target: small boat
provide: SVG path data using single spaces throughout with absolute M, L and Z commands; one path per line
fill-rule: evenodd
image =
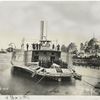
M 98 82 L 95 86 L 96 89 L 100 89 L 100 82 Z
M 33 43 L 32 46 L 32 50 L 28 50 L 28 44 L 27 46 L 27 50 L 24 50 L 22 46 L 22 49 L 21 50 L 17 50 L 13 51 L 12 57 L 12 61 L 13 67 L 20 68 L 20 69 L 24 69 L 32 73 L 31 77 L 37 76 L 49 79 L 58 80 L 56 81 L 61 81 L 67 79 L 72 79 L 70 78 L 74 77 L 79 79 L 82 76 L 75 75 L 73 71 L 73 70 L 68 67 L 67 63 L 63 62 L 61 59 L 61 53 L 60 46 L 61 45 L 57 44 L 56 45 L 51 42 L 53 41 L 48 40 L 46 35 L 44 35 L 44 21 L 41 21 L 41 37 L 39 43 Z M 22 45 L 23 47 L 24 46 L 23 42 Z M 20 63 L 21 62 L 23 63 Z
M 0 53 L 4 53 L 3 54 L 7 53 L 7 51 L 3 49 L 1 49 Z
M 75 73 L 76 74 L 72 76 L 77 80 L 81 80 L 82 78 L 82 76 Z

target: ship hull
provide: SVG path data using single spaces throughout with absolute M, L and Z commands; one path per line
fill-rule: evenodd
M 17 65 L 15 66 L 16 65 L 13 66 L 11 71 L 13 75 L 17 74 L 18 75 L 22 74 L 20 75 L 24 74 L 28 74 L 27 75 L 37 79 L 39 79 L 43 78 L 45 80 L 52 80 L 60 82 L 60 81 L 71 80 L 72 76 L 72 73 L 65 75 L 61 74 L 63 73 L 54 74 L 50 74 L 50 75 L 43 73 L 36 72 L 35 70 L 31 70 L 27 68 L 26 70 L 26 67 L 18 66 Z
M 35 77 L 37 77 L 37 79 L 39 79 L 43 78 L 45 80 L 56 81 L 60 82 L 63 81 L 67 81 L 65 80 L 70 81 L 72 77 L 73 76 L 67 76 L 63 77 L 59 76 L 58 77 L 54 76 L 45 76 L 37 74 Z

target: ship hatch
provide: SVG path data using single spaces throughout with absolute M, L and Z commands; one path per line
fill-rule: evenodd
M 50 60 L 52 63 L 55 59 L 55 56 L 51 56 Z
M 34 56 L 34 62 L 37 62 L 39 60 L 39 56 Z

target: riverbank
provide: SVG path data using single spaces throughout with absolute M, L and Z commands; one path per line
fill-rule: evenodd
M 74 66 L 75 70 L 80 74 L 83 75 L 92 76 L 97 78 L 98 76 L 100 79 L 100 69 L 96 69 L 88 67 L 78 66 Z

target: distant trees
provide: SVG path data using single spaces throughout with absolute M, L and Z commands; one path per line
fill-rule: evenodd
M 70 43 L 67 48 L 67 52 L 72 52 L 70 53 L 76 54 L 78 52 L 77 47 L 75 43 Z
M 61 47 L 61 51 L 64 52 L 70 52 L 74 54 L 76 54 L 78 50 L 77 51 L 77 47 L 75 43 L 71 43 L 67 46 L 63 45 Z
M 6 49 L 8 53 L 9 52 L 13 52 L 15 50 L 11 47 L 10 47 Z
M 61 46 L 61 51 L 63 52 L 67 52 L 67 47 L 64 45 Z
M 99 49 L 99 45 L 96 44 L 95 46 L 95 50 L 96 54 L 98 53 L 100 48 Z
M 100 45 L 97 39 L 96 38 L 92 38 L 91 40 L 90 38 L 90 41 L 83 43 L 85 44 L 81 43 L 80 46 L 80 51 L 82 51 L 82 50 L 86 53 L 88 53 L 93 54 L 91 53 L 96 54 L 99 52 L 100 52 Z
M 10 43 L 8 48 L 6 49 L 8 53 L 9 52 L 13 52 L 14 50 L 15 48 L 16 50 L 16 47 L 14 43 Z
M 80 45 L 80 51 L 84 50 L 84 44 L 82 42 Z

